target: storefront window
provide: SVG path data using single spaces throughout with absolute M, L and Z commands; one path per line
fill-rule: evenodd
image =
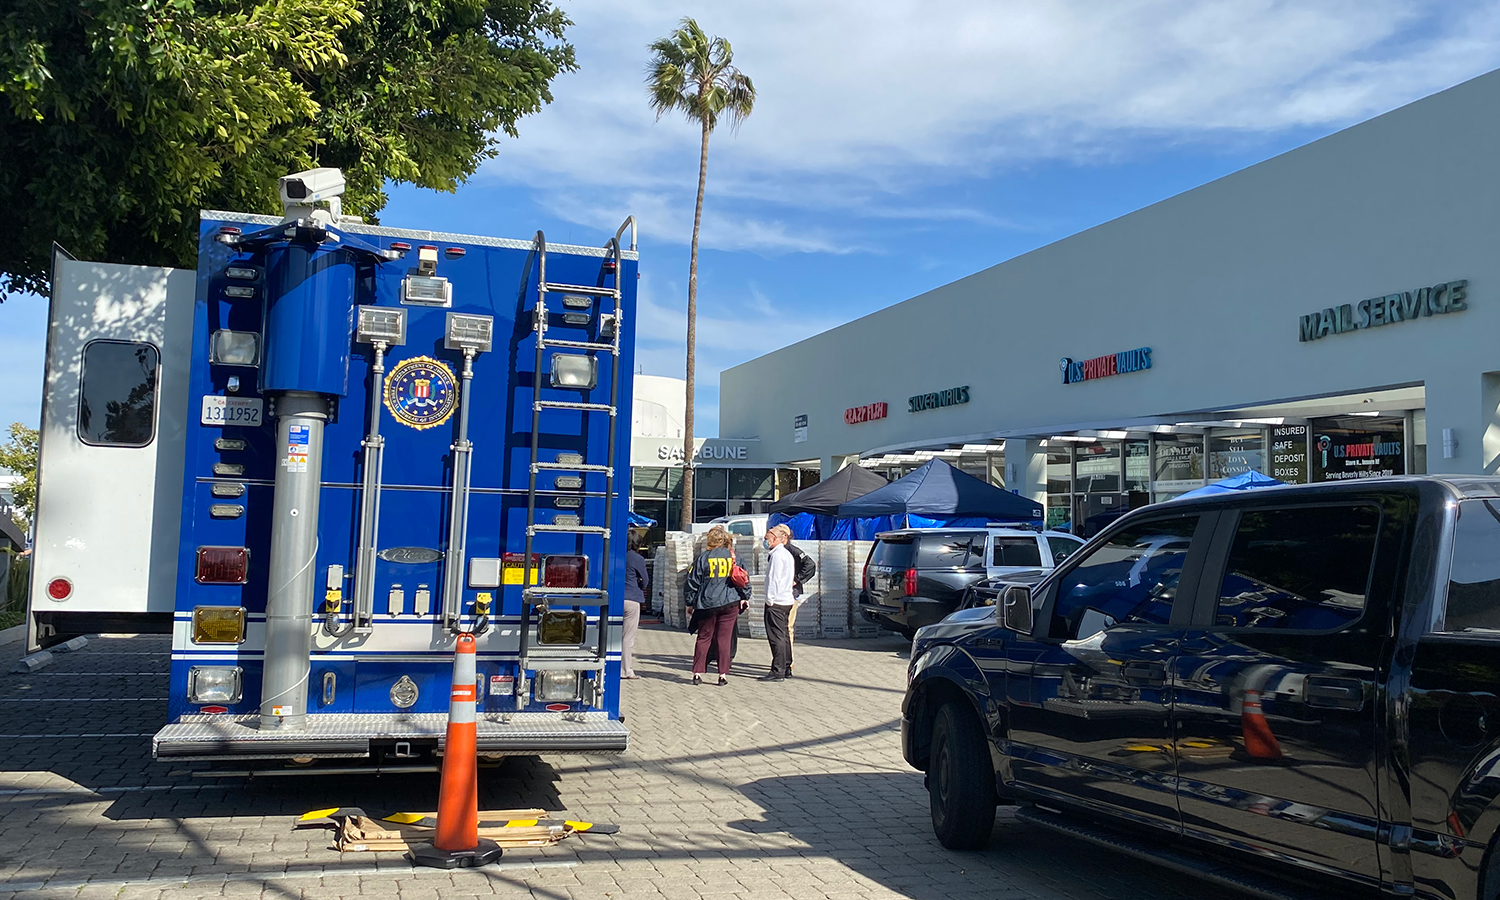
M 728 470 L 721 468 L 695 468 L 695 474 L 694 493 L 695 499 L 724 499 L 728 494 L 728 487 L 729 483 Z
M 1177 435 L 1158 435 L 1155 439 L 1154 472 L 1154 488 L 1157 502 L 1167 499 L 1204 485 L 1203 451 L 1203 439 L 1200 435 L 1181 434 Z
M 1209 437 L 1209 465 L 1208 480 L 1214 481 L 1244 474 L 1249 471 L 1266 472 L 1264 433 L 1259 430 L 1238 432 L 1220 431 L 1216 430 Z
M 1143 441 L 1127 441 L 1124 446 L 1125 456 L 1125 491 L 1148 491 L 1150 487 L 1150 442 Z
M 1347 416 L 1312 420 L 1311 481 L 1316 482 L 1349 480 L 1405 474 L 1404 417 L 1367 417 Z
M 1058 495 L 1049 493 L 1047 500 L 1046 521 L 1046 527 L 1050 529 L 1057 528 L 1070 522 L 1071 514 L 1070 509 L 1071 495 L 1067 494 Z
M 1075 467 L 1074 492 L 1079 493 L 1115 493 L 1120 491 L 1121 469 L 1121 444 L 1112 443 L 1082 444 L 1075 447 Z
M 1060 495 L 1065 497 L 1071 493 L 1072 485 L 1071 446 L 1062 442 L 1051 442 L 1057 445 L 1047 448 L 1047 491 L 1049 496 Z
M 736 499 L 773 500 L 775 481 L 775 469 L 733 469 L 729 471 L 729 497 Z
M 695 522 L 706 522 L 716 518 L 728 515 L 727 502 L 722 500 L 695 501 Z

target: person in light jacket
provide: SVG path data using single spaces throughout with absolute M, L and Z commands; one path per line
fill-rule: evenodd
M 789 677 L 791 670 L 791 634 L 790 617 L 796 601 L 793 591 L 795 564 L 792 556 L 785 546 L 790 539 L 790 528 L 780 523 L 767 531 L 765 542 L 770 551 L 767 560 L 765 624 L 772 655 L 771 669 L 768 675 L 761 677 L 763 681 L 780 682 Z
M 696 616 L 698 621 L 692 672 L 692 684 L 700 684 L 706 671 L 709 645 L 713 643 L 716 649 L 719 686 L 727 685 L 731 658 L 731 639 L 739 613 L 749 607 L 750 587 L 738 588 L 731 580 L 734 558 L 731 536 L 722 526 L 715 526 L 706 535 L 706 549 L 695 561 L 688 574 L 686 589 L 687 612 L 690 619 Z
M 633 669 L 633 650 L 641 615 L 642 606 L 650 588 L 649 570 L 645 558 L 640 552 L 643 532 L 632 530 L 629 539 L 626 559 L 627 567 L 624 596 L 624 622 L 622 636 L 622 648 L 621 679 L 635 679 L 639 677 Z

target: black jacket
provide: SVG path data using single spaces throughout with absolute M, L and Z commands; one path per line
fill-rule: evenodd
M 685 595 L 685 604 L 696 609 L 714 609 L 751 598 L 748 586 L 742 589 L 736 587 L 729 578 L 734 563 L 731 551 L 726 546 L 705 552 L 699 556 L 689 571 Z

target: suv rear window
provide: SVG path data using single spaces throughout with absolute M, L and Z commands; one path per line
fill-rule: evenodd
M 914 542 L 908 539 L 895 541 L 881 540 L 877 541 L 873 548 L 869 561 L 869 565 L 897 568 L 907 568 L 911 566 L 914 553 Z
M 997 537 L 993 541 L 992 566 L 1041 567 L 1041 556 L 1037 539 L 1030 537 Z
M 1444 630 L 1452 632 L 1500 632 L 1500 502 L 1486 500 L 1470 500 L 1459 503 L 1459 515 L 1454 541 Z
M 923 535 L 919 538 L 917 563 L 918 568 L 940 568 L 963 567 L 971 565 L 983 565 L 983 533 L 962 533 L 949 535 Z

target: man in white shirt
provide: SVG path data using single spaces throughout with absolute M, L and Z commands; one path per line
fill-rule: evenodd
M 769 549 L 766 582 L 765 624 L 772 655 L 771 672 L 760 680 L 782 683 L 790 674 L 791 650 L 789 617 L 795 603 L 793 588 L 795 565 L 792 555 L 785 547 L 791 536 L 790 529 L 782 523 L 768 530 L 765 541 Z

